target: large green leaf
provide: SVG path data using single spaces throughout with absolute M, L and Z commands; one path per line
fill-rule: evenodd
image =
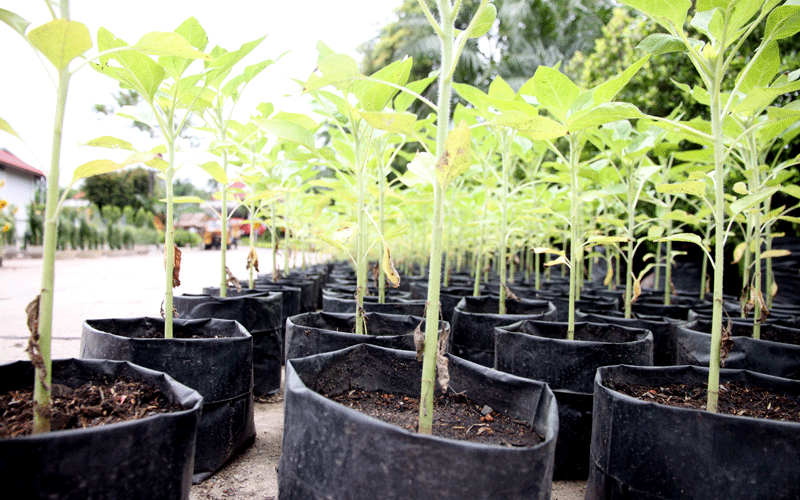
M 151 32 L 144 35 L 132 48 L 147 54 L 159 56 L 172 56 L 193 59 L 212 60 L 211 56 L 201 51 L 196 50 L 187 39 L 178 33 L 164 32 Z
M 691 0 L 623 0 L 624 3 L 644 13 L 666 27 L 676 30 L 682 30 L 688 11 L 692 4 Z
M 195 49 L 199 51 L 204 51 L 208 42 L 208 38 L 206 33 L 196 18 L 190 17 L 183 22 L 179 27 L 175 29 L 175 33 L 181 36 Z M 178 80 L 194 59 L 186 57 L 163 56 L 159 58 L 159 63 L 164 67 L 168 74 Z
M 771 196 L 780 189 L 779 185 L 771 188 L 739 198 L 730 204 L 730 209 L 734 216 L 737 215 L 745 210 L 762 202 Z
M 137 151 L 130 142 L 111 136 L 102 136 L 86 142 L 82 145 L 94 147 L 101 147 L 111 149 L 119 149 L 133 151 Z
M 538 102 L 557 118 L 561 123 L 566 123 L 566 114 L 580 94 L 580 89 L 565 75 L 556 69 L 545 66 L 539 66 L 534 75 L 534 80 L 536 96 Z
M 277 119 L 254 119 L 253 122 L 264 131 L 279 138 L 300 144 L 311 150 L 315 150 L 314 137 L 313 133 L 303 126 L 293 121 Z
M 426 78 L 407 83 L 405 86 L 408 90 L 412 91 L 420 95 L 435 81 L 438 76 L 438 70 Z M 394 109 L 398 112 L 403 112 L 407 110 L 416 97 L 406 92 L 401 92 L 394 98 Z
M 596 87 L 592 95 L 595 104 L 600 104 L 612 101 L 615 96 L 627 85 L 632 78 L 650 58 L 649 54 L 635 62 L 627 68 L 619 75 L 604 82 Z
M 122 50 L 100 58 L 100 64 L 92 65 L 96 70 L 119 81 L 125 87 L 133 89 L 140 93 L 148 102 L 152 101 L 165 75 L 165 69 L 145 54 L 131 50 Z M 101 28 L 98 32 L 98 49 L 102 52 L 108 50 L 129 47 L 125 42 L 117 38 L 108 30 Z M 111 66 L 112 59 L 119 63 L 119 67 Z
M 685 52 L 688 50 L 685 44 L 681 38 L 672 35 L 661 33 L 650 34 L 638 44 L 636 48 L 647 52 L 653 55 L 660 55 L 675 52 Z
M 408 80 L 413 62 L 411 58 L 393 62 L 370 76 L 370 80 L 358 82 L 353 88 L 353 92 L 366 111 L 382 111 L 399 91 L 396 87 L 391 86 L 379 83 L 373 80 L 383 81 L 401 86 L 405 85 Z
M 220 48 L 215 48 L 218 54 L 211 62 L 207 64 L 206 73 L 206 80 L 213 88 L 219 88 L 234 66 L 259 45 L 266 37 L 266 35 L 255 40 L 242 44 L 238 50 L 227 52 Z
M 765 108 L 775 100 L 778 96 L 800 90 L 800 80 L 783 86 L 756 87 L 749 91 L 743 100 L 733 107 L 733 111 L 739 113 L 747 113 L 760 110 Z
M 93 47 L 91 36 L 87 27 L 83 23 L 62 19 L 56 19 L 40 26 L 30 31 L 28 38 L 32 45 L 38 49 L 58 70 L 65 68 L 71 61 Z
M 96 175 L 112 172 L 123 168 L 127 166 L 139 163 L 146 163 L 158 157 L 158 153 L 150 152 L 142 153 L 136 152 L 129 155 L 123 162 L 115 162 L 111 160 L 97 160 L 91 161 L 80 166 L 75 169 L 71 183 L 74 183 L 79 180 Z
M 570 115 L 567 121 L 567 128 L 569 132 L 573 132 L 619 120 L 639 118 L 644 116 L 638 108 L 632 104 L 621 102 L 608 102 L 596 106 L 592 108 L 579 111 Z
M 362 76 L 359 70 L 357 62 L 350 56 L 346 54 L 335 53 L 325 57 L 318 62 L 316 71 L 309 76 L 303 87 L 304 92 L 317 90 L 329 85 L 333 85 L 341 89 L 349 89 L 354 83 L 355 79 Z
M 689 181 L 666 184 L 660 184 L 656 186 L 656 192 L 670 194 L 690 194 L 699 197 L 704 195 L 706 191 L 706 182 L 699 180 L 694 181 Z
M 369 125 L 377 129 L 396 133 L 407 136 L 409 138 L 415 136 L 415 130 L 414 126 L 416 122 L 417 118 L 415 114 L 411 113 L 365 112 L 361 112 L 360 115 Z
M 747 72 L 740 73 L 737 78 L 737 83 L 739 83 L 739 91 L 746 94 L 756 87 L 765 87 L 770 85 L 780 69 L 780 55 L 777 41 L 769 44 L 760 52 L 757 60 L 752 61 Z
M 488 2 L 477 14 L 470 26 L 467 35 L 470 38 L 478 38 L 486 34 L 492 27 L 497 16 L 497 11 L 495 6 Z
M 223 168 L 218 162 L 214 161 L 208 161 L 198 166 L 212 177 L 215 181 L 224 186 L 228 184 L 228 178 Z
M 722 37 L 723 27 L 723 12 L 718 8 L 712 8 L 708 10 L 701 10 L 698 7 L 698 11 L 693 17 L 690 24 L 699 31 L 707 36 L 713 46 L 717 46 L 717 41 Z
M 777 7 L 768 15 L 765 28 L 764 39 L 778 40 L 790 37 L 800 32 L 800 5 L 782 5 Z
M 543 140 L 554 139 L 566 135 L 567 129 L 561 124 L 545 116 L 536 116 L 532 117 L 526 114 L 516 110 L 512 110 L 503 113 L 494 118 L 489 124 L 496 125 L 507 126 L 523 133 L 529 137 L 536 140 Z
M 703 248 L 702 240 L 700 236 L 696 234 L 690 233 L 679 233 L 666 237 L 655 240 L 657 242 L 688 242 L 693 243 Z
M 462 98 L 475 107 L 483 112 L 487 112 L 490 105 L 488 95 L 479 89 L 471 85 L 454 82 L 452 85 L 453 90 Z

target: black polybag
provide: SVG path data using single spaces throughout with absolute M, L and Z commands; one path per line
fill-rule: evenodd
M 238 321 L 252 335 L 253 352 L 254 395 L 276 394 L 280 389 L 284 344 L 282 322 L 282 307 L 283 299 L 282 292 L 260 291 L 245 291 L 241 293 L 229 289 L 230 296 L 224 297 L 203 294 L 199 295 L 186 294 L 174 297 L 174 306 L 180 318 L 187 319 L 213 318 Z
M 236 321 L 214 319 L 174 320 L 174 339 L 163 339 L 164 319 L 143 317 L 119 319 L 90 319 L 83 323 L 80 352 L 82 358 L 124 360 L 168 374 L 178 381 L 198 391 L 204 398 L 203 411 L 198 430 L 193 482 L 197 483 L 211 475 L 226 462 L 251 444 L 256 439 L 253 406 L 252 336 Z
M 533 447 L 508 447 L 445 439 L 406 430 L 370 417 L 328 399 L 317 392 L 334 393 L 359 388 L 419 395 L 421 364 L 412 352 L 393 350 L 363 344 L 338 351 L 287 361 L 284 432 L 278 476 L 280 500 L 333 498 L 354 500 L 430 498 L 443 499 L 513 498 L 550 499 L 553 454 L 558 425 L 554 396 L 545 384 L 505 374 L 452 357 L 449 362 L 451 390 L 465 394 L 477 404 L 486 405 L 513 418 L 527 422 L 544 438 L 543 442 Z
M 111 499 L 150 500 L 188 498 L 191 483 L 195 440 L 202 407 L 202 398 L 198 392 L 161 373 L 125 362 L 102 360 L 65 359 L 52 361 L 53 382 L 75 388 L 99 377 L 117 378 L 125 377 L 150 383 L 158 389 L 172 402 L 181 406 L 183 410 L 86 429 L 65 430 L 0 440 L 0 477 L 10 498 L 56 498 L 60 500 Z M 31 362 L 20 361 L 0 366 L 0 393 L 32 387 L 34 372 Z

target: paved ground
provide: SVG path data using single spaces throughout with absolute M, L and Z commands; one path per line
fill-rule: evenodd
M 159 316 L 166 281 L 161 250 L 152 249 L 148 252 L 86 258 L 67 256 L 56 261 L 55 305 L 52 354 L 54 359 L 78 356 L 81 325 L 85 319 Z M 278 396 L 255 404 L 256 442 L 246 452 L 233 460 L 204 483 L 192 487 L 190 500 L 245 499 L 269 500 L 277 498 L 277 478 L 275 472 L 280 455 L 280 443 L 283 427 L 282 397 Z M 28 337 L 25 312 L 26 305 L 37 295 L 41 285 L 41 259 L 4 259 L 0 274 L 0 363 L 28 358 L 24 351 Z M 203 286 L 220 286 L 220 252 L 187 249 L 183 251 L 180 277 L 182 285 L 174 290 L 176 294 L 201 293 Z M 560 481 L 554 483 L 551 500 L 582 500 L 585 481 Z M 228 250 L 228 266 L 237 277 L 246 278 L 246 248 Z M 262 273 L 270 272 L 271 252 L 262 249 L 259 253 Z

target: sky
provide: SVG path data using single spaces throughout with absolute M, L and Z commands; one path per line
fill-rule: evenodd
M 100 26 L 132 45 L 145 33 L 153 31 L 172 31 L 191 15 L 198 19 L 209 37 L 208 52 L 216 44 L 230 51 L 238 49 L 242 44 L 266 35 L 266 39 L 241 63 L 241 67 L 288 53 L 257 76 L 247 88 L 233 117 L 245 122 L 259 102 L 272 102 L 277 110 L 302 112 L 307 108 L 292 78 L 305 80 L 314 69 L 317 57 L 316 42 L 321 39 L 335 51 L 347 53 L 359 60 L 356 48 L 376 35 L 380 27 L 392 19 L 393 11 L 403 0 L 196 0 L 190 3 L 171 0 L 138 0 L 131 2 L 108 0 L 72 0 L 70 17 L 87 25 L 94 41 Z M 0 132 L 0 148 L 6 148 L 32 166 L 49 173 L 55 98 L 55 88 L 42 64 L 24 40 L 4 23 L 0 23 L 0 117 L 7 121 L 24 140 L 24 144 L 10 135 Z M 98 136 L 112 135 L 132 142 L 139 150 L 148 150 L 159 142 L 127 126 L 129 121 L 119 117 L 103 117 L 92 110 L 95 103 L 114 104 L 112 94 L 118 90 L 116 82 L 97 73 L 89 67 L 83 67 L 72 76 L 67 102 L 59 183 L 63 187 L 69 184 L 75 167 L 97 158 L 118 159 L 120 153 L 79 145 Z M 30 29 L 51 20 L 44 0 L 0 0 L 0 8 L 16 13 L 32 23 Z M 196 166 L 188 165 L 180 169 L 175 177 L 189 180 L 203 188 L 209 176 Z

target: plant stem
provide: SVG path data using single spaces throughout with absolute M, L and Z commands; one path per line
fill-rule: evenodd
M 578 161 L 579 153 L 578 148 L 579 140 L 574 132 L 568 135 L 570 151 L 569 159 L 570 163 L 569 167 L 571 180 L 570 185 L 571 200 L 570 215 L 570 263 L 571 267 L 569 275 L 569 292 L 568 323 L 567 340 L 574 340 L 575 324 L 575 310 L 576 292 L 578 277 L 578 269 L 580 265 L 578 261 L 579 256 L 578 219 L 579 206 L 578 191 Z
M 220 247 L 221 251 L 220 288 L 220 297 L 227 297 L 227 275 L 226 271 L 227 243 L 228 231 L 227 227 L 229 219 L 227 205 L 228 185 L 223 185 L 221 192 L 222 196 L 221 201 L 221 240 Z M 227 179 L 228 163 L 228 155 L 226 150 L 222 150 L 222 167 Z M 221 138 L 224 139 L 226 134 L 224 128 L 221 132 Z
M 271 224 L 272 255 L 272 272 L 273 282 L 277 281 L 278 276 L 277 259 L 278 242 L 277 238 L 276 221 L 276 212 L 275 208 L 276 202 L 275 198 L 273 197 L 270 204 Z
M 33 434 L 50 432 L 51 424 L 49 415 L 52 375 L 52 364 L 51 351 L 55 272 L 54 265 L 58 231 L 58 212 L 60 160 L 60 153 L 67 95 L 69 86 L 70 74 L 68 66 L 59 70 L 59 77 L 53 130 L 50 171 L 48 176 L 43 238 L 43 254 L 41 292 L 39 300 L 38 335 L 38 344 L 41 357 L 41 364 L 35 364 L 34 390 Z M 63 19 L 69 19 L 69 1 L 61 0 L 61 15 Z
M 433 405 L 433 398 L 435 386 L 436 358 L 438 343 L 438 328 L 439 322 L 442 252 L 444 190 L 447 186 L 441 186 L 437 177 L 434 181 L 434 205 L 429 268 L 424 354 L 423 360 L 418 431 L 424 434 L 430 434 L 432 429 Z M 445 153 L 447 135 L 449 127 L 452 85 L 452 70 L 454 66 L 454 23 L 456 13 L 452 11 L 448 0 L 438 0 L 439 11 L 441 18 L 440 32 L 441 54 L 441 69 L 439 78 L 437 128 L 437 145 L 436 153 L 439 158 Z
M 165 229 L 165 260 L 166 282 L 164 307 L 165 329 L 165 338 L 169 339 L 173 338 L 173 283 L 174 261 L 174 201 L 173 179 L 175 171 L 174 167 L 175 157 L 175 148 L 174 141 L 170 137 L 167 141 L 168 157 L 168 166 L 165 172 L 166 202 Z
M 711 343 L 707 395 L 707 410 L 716 413 L 719 393 L 720 356 L 722 324 L 724 253 L 725 234 L 724 219 L 724 140 L 723 136 L 720 97 L 720 89 L 722 70 L 720 54 L 715 63 L 715 74 L 711 81 L 713 85 L 709 90 L 711 97 L 711 112 L 712 132 L 714 139 L 714 185 L 715 191 L 714 204 L 714 235 L 715 241 L 713 298 Z

